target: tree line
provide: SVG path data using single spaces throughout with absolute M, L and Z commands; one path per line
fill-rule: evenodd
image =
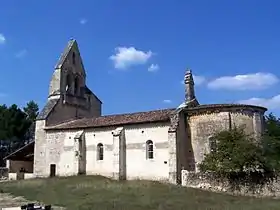
M 35 120 L 38 114 L 39 108 L 37 103 L 32 100 L 27 103 L 22 109 L 15 104 L 8 106 L 4 104 L 0 106 L 0 167 L 4 165 L 3 157 L 23 146 L 33 140 L 34 136 L 35 126 Z
M 212 147 L 210 153 L 206 154 L 204 160 L 199 165 L 200 171 L 209 174 L 218 178 L 225 178 L 236 187 L 236 185 L 246 185 L 248 184 L 253 185 L 258 184 L 258 185 L 267 183 L 280 176 L 280 118 L 271 113 L 265 117 L 265 129 L 263 135 L 257 139 L 254 135 L 246 133 L 245 129 L 241 127 L 234 127 L 230 130 L 226 130 L 216 133 L 213 137 L 215 144 L 212 143 Z

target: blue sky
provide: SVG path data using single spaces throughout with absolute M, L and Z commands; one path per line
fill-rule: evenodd
M 228 103 L 239 102 L 250 103 L 267 106 L 273 112 L 280 114 L 280 90 L 279 86 L 280 52 L 280 1 L 274 0 L 237 0 L 233 1 L 215 0 L 175 0 L 171 1 L 149 0 L 136 1 L 126 0 L 82 0 L 78 1 L 70 0 L 51 0 L 45 1 L 31 0 L 27 1 L 17 0 L 7 0 L 0 3 L 0 58 L 1 66 L 0 89 L 0 103 L 24 105 L 28 100 L 36 100 L 42 109 L 47 97 L 49 82 L 57 60 L 70 38 L 75 38 L 78 42 L 87 74 L 87 84 L 103 102 L 103 114 L 130 112 L 172 107 L 177 107 L 184 99 L 184 87 L 182 82 L 186 68 L 191 68 L 195 77 L 197 97 L 200 103 Z

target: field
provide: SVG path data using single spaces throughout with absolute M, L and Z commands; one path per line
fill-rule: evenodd
M 119 182 L 97 176 L 78 176 L 74 177 L 60 178 L 26 180 L 18 181 L 4 182 L 0 183 L 0 201 L 2 193 L 9 193 L 15 196 L 22 196 L 26 199 L 39 201 L 48 204 L 59 206 L 63 206 L 70 210 L 102 209 L 143 210 L 178 210 L 182 209 L 199 210 L 252 210 L 264 210 L 280 209 L 280 200 L 272 199 L 260 199 L 249 197 L 241 197 L 222 194 L 175 186 L 148 181 L 127 181 Z

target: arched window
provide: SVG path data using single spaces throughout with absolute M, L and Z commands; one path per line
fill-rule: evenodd
M 76 56 L 74 52 L 73 51 L 72 58 L 72 62 L 74 66 L 76 63 Z
M 70 92 L 71 86 L 71 78 L 70 74 L 67 74 L 66 81 L 66 86 L 65 90 L 66 88 L 66 93 Z
M 149 141 L 146 141 L 146 159 L 153 159 L 154 158 L 153 143 L 151 140 L 147 140 Z
M 97 146 L 97 160 L 103 160 L 104 158 L 104 150 L 102 142 L 101 144 L 100 142 Z
M 80 77 L 76 76 L 74 82 L 74 93 L 75 95 L 78 94 L 79 84 L 79 78 Z
M 210 136 L 208 139 L 209 146 L 210 152 L 216 152 L 217 149 L 216 140 L 213 136 Z

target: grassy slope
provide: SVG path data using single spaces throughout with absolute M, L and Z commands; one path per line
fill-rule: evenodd
M 46 179 L 27 180 L 7 182 L 0 183 L 0 191 L 7 192 L 16 195 L 21 195 L 30 200 L 36 200 L 55 205 L 64 206 L 71 210 L 75 210 L 79 209 L 83 210 L 88 209 L 108 209 L 147 210 L 151 209 L 166 210 L 174 210 L 185 209 L 196 210 L 215 209 L 226 210 L 230 209 L 235 210 L 254 210 L 263 209 L 267 210 L 274 209 L 280 209 L 280 200 L 268 199 L 259 199 L 247 197 L 239 197 L 214 193 L 198 190 L 163 184 L 147 181 L 136 181 L 118 182 L 96 176 L 79 176 L 75 177 Z

